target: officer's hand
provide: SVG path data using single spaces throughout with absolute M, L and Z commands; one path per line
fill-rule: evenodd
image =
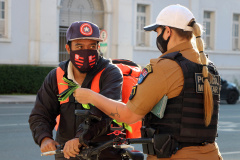
M 59 143 L 48 137 L 46 137 L 42 140 L 40 149 L 42 153 L 45 152 L 52 151 L 56 150 L 56 145 L 59 145 Z M 51 154 L 50 154 L 48 155 L 53 155 Z
M 74 91 L 73 95 L 78 102 L 84 104 L 91 103 L 91 98 L 93 93 L 96 93 L 92 91 L 92 90 L 84 88 L 78 88 Z
M 81 146 L 80 142 L 79 144 L 79 139 L 77 138 L 73 138 L 75 139 L 72 139 L 66 142 L 63 150 L 64 156 L 65 158 L 69 159 L 71 157 L 76 157 L 77 153 L 78 155 L 80 151 L 79 149 Z

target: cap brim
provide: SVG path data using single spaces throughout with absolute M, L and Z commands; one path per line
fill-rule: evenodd
M 82 37 L 80 38 L 70 39 L 69 41 L 80 39 L 82 39 L 95 40 L 101 42 L 104 40 L 100 38 L 88 37 Z
M 145 26 L 144 29 L 146 31 L 153 31 L 157 29 L 155 28 L 157 28 L 161 25 L 157 24 L 150 24 L 152 25 Z

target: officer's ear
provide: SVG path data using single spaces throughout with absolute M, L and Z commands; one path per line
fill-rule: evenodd
M 167 26 L 165 26 L 165 31 L 164 35 L 165 33 L 168 37 L 171 36 L 172 32 L 171 28 Z

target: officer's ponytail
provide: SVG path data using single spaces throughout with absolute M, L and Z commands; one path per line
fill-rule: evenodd
M 210 124 L 212 116 L 213 110 L 213 101 L 212 90 L 210 86 L 209 79 L 210 78 L 207 66 L 208 64 L 208 59 L 203 51 L 204 51 L 204 47 L 203 40 L 201 37 L 202 33 L 202 29 L 201 29 L 199 24 L 197 23 L 193 23 L 192 28 L 193 26 L 193 33 L 196 37 L 196 43 L 198 50 L 200 54 L 200 59 L 202 63 L 203 67 L 202 74 L 203 74 L 204 88 L 204 106 L 205 122 L 205 126 L 207 126 Z

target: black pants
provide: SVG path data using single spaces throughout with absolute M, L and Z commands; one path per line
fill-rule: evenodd
M 99 159 L 100 160 L 122 160 L 120 152 L 121 152 L 120 149 L 117 149 L 110 147 L 108 148 L 107 148 L 101 152 Z M 58 154 L 60 155 L 55 155 L 55 160 L 69 160 L 65 158 L 64 158 L 63 154 Z M 79 157 L 77 157 L 75 158 L 71 157 L 70 160 L 83 160 Z M 96 158 L 93 158 L 93 160 L 96 160 Z

